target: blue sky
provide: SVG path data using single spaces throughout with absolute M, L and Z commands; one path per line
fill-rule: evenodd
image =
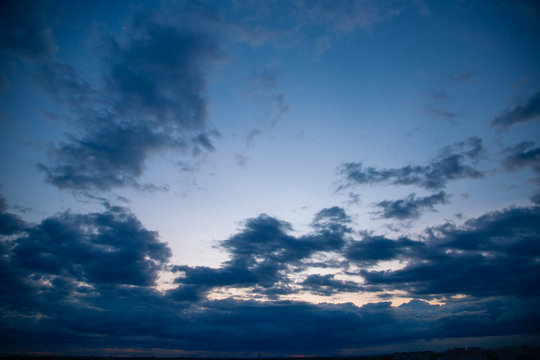
M 4 1 L 0 13 L 0 140 L 1 325 L 3 353 L 105 354 L 225 356 L 342 355 L 445 348 L 456 345 L 488 346 L 538 344 L 540 261 L 539 123 L 540 115 L 540 9 L 536 1 L 312 1 L 190 1 L 136 2 Z

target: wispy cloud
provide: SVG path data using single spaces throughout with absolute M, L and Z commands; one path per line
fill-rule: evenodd
M 408 165 L 400 168 L 378 169 L 374 167 L 368 167 L 364 168 L 362 162 L 352 162 L 343 164 L 338 170 L 338 174 L 343 176 L 345 183 L 338 189 L 342 189 L 356 185 L 371 184 L 413 185 L 425 188 L 431 190 L 444 188 L 448 181 L 452 180 L 468 178 L 480 178 L 484 175 L 482 171 L 475 168 L 466 162 L 477 159 L 484 150 L 481 139 L 473 137 L 464 142 L 460 142 L 450 147 L 443 148 L 440 155 L 432 160 L 428 165 Z
M 529 168 L 537 174 L 540 175 L 540 147 L 535 147 L 535 142 L 522 142 L 513 147 L 505 149 L 505 153 L 508 154 L 502 161 L 503 166 L 508 170 L 514 170 L 522 168 Z
M 495 116 L 491 124 L 492 126 L 504 129 L 516 124 L 540 119 L 540 92 L 537 92 L 528 99 L 522 104 L 516 106 L 510 109 L 506 110 L 499 115 Z
M 448 196 L 444 191 L 437 192 L 439 193 L 424 197 L 418 197 L 414 194 L 408 195 L 405 199 L 393 200 L 385 200 L 377 203 L 376 206 L 381 209 L 380 215 L 382 218 L 403 220 L 408 219 L 418 219 L 424 211 L 435 211 L 434 206 L 440 204 L 445 204 L 449 203 Z

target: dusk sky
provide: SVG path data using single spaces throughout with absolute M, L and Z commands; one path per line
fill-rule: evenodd
M 223 356 L 355 355 L 414 350 L 441 350 L 455 346 L 539 345 L 540 336 L 540 3 L 536 0 L 377 1 L 373 0 L 209 1 L 0 1 L 0 354 Z

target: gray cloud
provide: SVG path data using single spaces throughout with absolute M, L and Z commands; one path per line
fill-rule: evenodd
M 471 137 L 465 142 L 461 142 L 442 149 L 440 155 L 432 160 L 428 165 L 408 165 L 400 168 L 380 169 L 373 167 L 363 167 L 363 163 L 359 162 L 344 163 L 338 170 L 338 174 L 344 177 L 345 183 L 340 186 L 339 190 L 356 185 L 367 184 L 414 185 L 419 186 L 430 190 L 444 188 L 448 181 L 453 180 L 467 178 L 481 178 L 485 174 L 481 171 L 466 163 L 477 160 L 484 150 L 481 139 L 475 137 Z
M 207 122 L 206 74 L 212 64 L 221 58 L 216 39 L 191 27 L 161 23 L 153 14 L 134 14 L 127 26 L 122 41 L 112 36 L 105 36 L 97 54 L 102 64 L 101 81 L 95 85 L 83 79 L 72 66 L 53 60 L 43 63 L 34 77 L 34 81 L 49 93 L 51 97 L 69 111 L 74 120 L 70 122 L 77 129 L 77 135 L 70 135 L 66 141 L 52 146 L 49 153 L 50 161 L 39 165 L 46 175 L 47 181 L 62 189 L 104 190 L 127 185 L 145 189 L 149 186 L 139 184 L 137 179 L 143 172 L 147 158 L 158 151 L 173 150 L 183 155 L 190 149 L 193 154 L 214 150 L 211 138 L 218 134 Z
M 308 276 L 301 284 L 305 290 L 318 295 L 327 296 L 342 292 L 354 292 L 361 291 L 362 286 L 357 283 L 350 281 L 344 281 L 335 279 L 334 275 L 324 275 L 314 274 Z
M 116 284 L 145 285 L 153 284 L 161 265 L 166 263 L 171 253 L 167 246 L 157 240 L 157 234 L 144 229 L 138 220 L 120 208 L 111 208 L 108 212 L 83 215 L 75 215 L 67 213 L 45 220 L 37 226 L 28 228 L 25 235 L 19 238 L 12 248 L 17 264 L 30 271 L 36 271 L 46 278 L 46 276 L 68 277 L 76 276 L 78 280 L 98 285 Z
M 491 124 L 492 126 L 497 127 L 504 129 L 516 124 L 529 121 L 536 120 L 540 119 L 540 91 L 528 98 L 524 104 L 518 105 L 510 109 L 506 110 L 499 115 L 495 116 Z
M 364 266 L 374 265 L 381 261 L 396 260 L 405 260 L 411 257 L 419 256 L 420 253 L 423 252 L 426 245 L 422 242 L 414 241 L 404 237 L 394 240 L 381 236 L 364 235 L 362 240 L 353 242 L 348 245 L 344 252 L 345 257 L 354 263 Z
M 531 285 L 540 281 L 540 267 L 536 259 L 540 254 L 540 249 L 536 240 L 540 234 L 540 208 L 511 208 L 496 212 L 488 213 L 478 218 L 467 221 L 462 228 L 448 223 L 441 226 L 428 229 L 424 241 L 415 241 L 408 247 L 414 250 L 403 254 L 399 242 L 386 244 L 390 249 L 387 253 L 386 259 L 394 258 L 408 261 L 407 267 L 399 270 L 379 271 L 360 271 L 367 283 L 378 289 L 404 290 L 413 296 L 439 296 L 455 294 L 466 294 L 480 297 L 501 295 L 516 296 L 539 296 L 538 288 Z
M 417 198 L 415 194 L 411 194 L 404 199 L 394 200 L 385 200 L 377 203 L 376 206 L 382 209 L 379 215 L 383 218 L 391 219 L 392 218 L 401 220 L 410 219 L 418 219 L 424 211 L 435 211 L 434 205 L 443 204 L 448 204 L 448 196 L 443 190 L 437 193 L 426 197 L 421 197 Z
M 184 273 L 175 281 L 182 285 L 174 292 L 177 300 L 203 298 L 213 287 L 226 286 L 248 287 L 256 285 L 258 293 L 273 296 L 290 292 L 288 275 L 284 272 L 292 267 L 302 269 L 305 263 L 313 254 L 318 252 L 339 251 L 345 245 L 345 236 L 351 231 L 346 225 L 350 220 L 343 210 L 337 207 L 320 210 L 315 216 L 313 227 L 316 231 L 307 235 L 296 237 L 289 234 L 292 230 L 292 226 L 288 223 L 263 214 L 255 218 L 246 220 L 242 231 L 223 241 L 220 246 L 231 254 L 231 258 L 218 269 L 203 267 L 176 266 L 174 270 Z
M 51 31 L 46 25 L 42 17 L 42 13 L 44 2 L 40 1 L 5 1 L 0 4 L 0 47 L 1 51 L 26 61 L 35 62 L 46 60 L 52 57 L 56 49 L 54 38 Z
M 509 170 L 513 170 L 522 168 L 527 167 L 531 168 L 536 174 L 540 175 L 540 147 L 534 147 L 536 143 L 530 142 L 522 142 L 515 146 L 510 148 L 505 149 L 505 151 L 508 155 L 503 159 L 502 163 L 505 168 Z
M 289 235 L 291 224 L 266 216 L 248 219 L 240 231 L 224 241 L 223 246 L 231 252 L 231 260 L 221 268 L 193 267 L 177 267 L 186 273 L 179 280 L 180 288 L 161 292 L 154 289 L 157 272 L 169 265 L 170 249 L 158 240 L 155 232 L 146 230 L 134 216 L 122 208 L 107 206 L 103 212 L 87 214 L 62 213 L 35 225 L 23 224 L 19 234 L 0 239 L 0 310 L 1 347 L 5 353 L 49 351 L 67 354 L 107 354 L 104 349 L 162 349 L 164 354 L 174 354 L 177 349 L 208 355 L 219 353 L 233 355 L 241 349 L 249 354 L 261 352 L 284 356 L 293 353 L 334 354 L 342 349 L 455 337 L 500 336 L 512 334 L 537 334 L 540 321 L 537 314 L 538 293 L 533 285 L 538 283 L 538 208 L 516 208 L 487 214 L 459 227 L 448 224 L 429 230 L 422 241 L 401 238 L 396 240 L 365 235 L 359 242 L 346 239 L 332 231 L 333 225 L 320 228 L 312 234 L 297 237 Z M 410 297 L 460 293 L 476 296 L 455 300 L 449 299 L 440 307 L 417 299 L 393 308 L 389 302 L 370 303 L 360 307 L 352 304 L 314 304 L 274 299 L 267 301 L 225 299 L 210 300 L 204 296 L 207 290 L 216 286 L 242 287 L 249 284 L 274 295 L 287 293 L 287 284 L 272 284 L 290 270 L 290 266 L 316 252 L 340 251 L 357 266 L 368 266 L 390 259 L 410 260 L 410 264 L 400 270 L 364 271 L 365 284 L 339 280 L 331 275 L 312 274 L 298 284 L 304 290 L 324 296 L 344 291 L 404 290 Z M 338 207 L 320 211 L 314 222 L 322 225 L 331 219 L 347 224 L 351 220 Z M 9 215 L 4 202 L 2 212 Z M 322 323 L 326 331 L 319 331 Z

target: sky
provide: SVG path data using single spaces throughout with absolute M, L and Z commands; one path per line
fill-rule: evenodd
M 0 2 L 0 299 L 0 354 L 206 356 L 229 357 L 314 355 L 341 356 L 416 350 L 441 350 L 455 346 L 540 345 L 540 123 L 540 7 L 538 1 L 424 0 L 158 1 L 5 1 Z

